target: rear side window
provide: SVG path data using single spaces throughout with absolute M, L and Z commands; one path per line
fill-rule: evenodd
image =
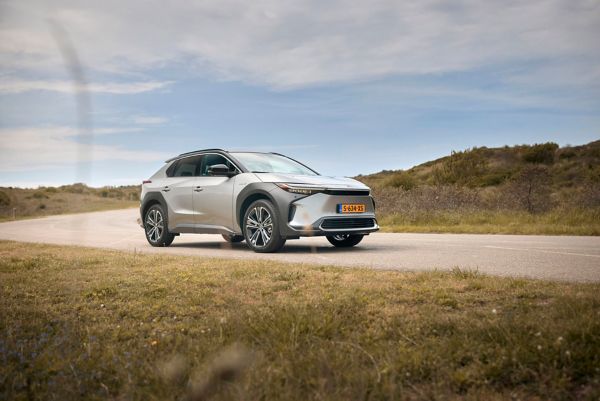
M 174 172 L 176 167 L 178 163 L 178 161 L 176 160 L 167 168 L 166 172 L 166 176 L 169 177 L 173 177 Z
M 188 176 L 190 177 L 198 175 L 199 167 L 201 159 L 201 156 L 197 156 L 193 157 L 190 157 L 178 160 L 171 166 L 167 170 L 167 176 L 172 177 L 184 177 Z

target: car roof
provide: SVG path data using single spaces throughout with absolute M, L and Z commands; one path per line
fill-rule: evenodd
M 165 161 L 168 163 L 187 157 L 209 153 L 219 153 L 227 155 L 229 159 L 233 160 L 236 165 L 244 172 L 248 172 L 241 162 L 239 162 L 231 153 L 245 153 L 266 154 L 270 154 L 280 156 L 291 160 L 301 165 L 314 172 L 315 174 L 320 175 L 319 173 L 302 163 L 294 159 L 280 153 L 274 152 L 268 152 L 246 151 L 228 151 L 223 149 L 217 148 L 213 148 L 207 149 L 198 150 L 184 153 L 169 159 Z
M 165 161 L 166 163 L 171 162 L 175 160 L 180 159 L 185 157 L 197 155 L 205 153 L 221 153 L 225 154 L 236 153 L 246 153 L 269 154 L 274 154 L 284 156 L 280 154 L 275 152 L 269 152 L 247 151 L 229 151 L 219 148 L 210 148 L 208 149 L 204 149 L 187 152 L 180 154 Z

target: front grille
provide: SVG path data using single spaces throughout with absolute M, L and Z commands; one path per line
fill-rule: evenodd
M 324 219 L 321 225 L 322 229 L 330 230 L 334 230 L 338 229 L 342 230 L 347 229 L 372 228 L 375 227 L 375 220 L 372 218 L 327 218 L 329 219 Z
M 338 189 L 328 189 L 324 191 L 324 193 L 329 195 L 350 196 L 366 196 L 370 195 L 370 191 L 368 190 L 348 190 Z

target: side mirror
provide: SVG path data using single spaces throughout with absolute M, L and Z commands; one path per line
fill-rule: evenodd
M 224 176 L 231 177 L 237 174 L 236 173 L 236 172 L 230 170 L 229 167 L 224 164 L 215 164 L 217 165 L 210 166 L 208 169 L 208 175 L 213 176 Z

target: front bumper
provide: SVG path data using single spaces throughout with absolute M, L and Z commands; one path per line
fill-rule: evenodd
M 379 230 L 375 214 L 375 206 L 371 196 L 357 195 L 334 195 L 321 193 L 295 200 L 289 204 L 286 225 L 282 234 L 287 237 L 304 236 L 316 236 L 342 234 L 368 234 Z M 365 204 L 365 213 L 342 214 L 337 212 L 339 204 Z

